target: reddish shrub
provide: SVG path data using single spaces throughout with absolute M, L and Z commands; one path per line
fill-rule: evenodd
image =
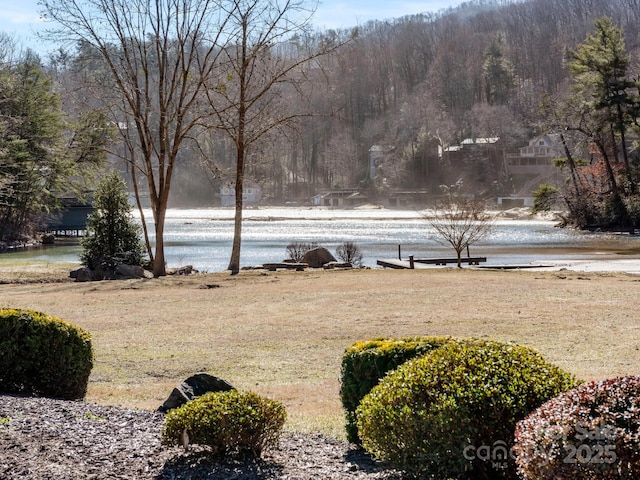
M 585 384 L 564 393 L 544 404 L 517 424 L 514 447 L 519 473 L 526 479 L 615 480 L 640 478 L 640 376 L 628 376 Z

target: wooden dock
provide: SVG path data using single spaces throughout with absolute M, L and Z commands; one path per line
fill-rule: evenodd
M 429 268 L 427 264 L 414 263 L 412 268 L 410 260 L 388 259 L 379 259 L 376 264 L 385 268 L 400 269 L 420 269 Z
M 275 262 L 271 263 L 266 263 L 261 266 L 270 271 L 275 271 L 279 269 L 283 269 L 300 271 L 304 271 L 309 266 L 307 263 L 295 262 Z
M 419 263 L 425 264 L 444 265 L 452 263 L 458 264 L 458 258 L 426 258 L 424 259 L 415 259 L 412 261 Z M 478 265 L 482 262 L 486 262 L 486 257 L 463 257 L 460 259 L 461 263 L 466 263 L 470 265 Z
M 428 265 L 437 265 L 458 264 L 458 258 L 414 258 L 413 256 L 409 256 L 408 260 L 394 259 L 383 259 L 377 260 L 377 265 L 387 268 L 400 269 L 411 269 L 428 268 Z M 482 262 L 486 262 L 486 257 L 463 257 L 460 259 L 461 263 L 466 263 L 470 265 L 478 265 Z

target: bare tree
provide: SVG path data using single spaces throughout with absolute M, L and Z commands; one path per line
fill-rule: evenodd
M 358 268 L 362 267 L 363 261 L 363 254 L 360 248 L 357 244 L 353 242 L 347 241 L 338 246 L 336 250 L 336 254 L 343 262 L 347 262 Z
M 436 232 L 438 236 L 435 240 L 443 245 L 453 247 L 457 256 L 457 266 L 461 268 L 462 252 L 488 235 L 492 231 L 494 217 L 488 213 L 483 203 L 454 197 L 449 195 L 439 207 L 423 215 L 429 224 Z
M 284 47 L 292 41 L 295 35 L 304 35 L 314 10 L 303 0 L 229 0 L 224 3 L 225 14 L 228 21 L 228 46 L 222 50 L 223 59 L 219 79 L 208 88 L 209 102 L 218 119 L 217 127 L 233 140 L 236 155 L 234 236 L 228 269 L 233 274 L 239 273 L 242 230 L 243 186 L 250 147 L 274 131 L 290 127 L 295 119 L 309 115 L 309 112 L 295 112 L 290 109 L 290 96 L 298 92 L 299 85 L 307 79 L 306 74 L 314 67 L 313 60 L 334 50 L 338 45 L 320 44 L 308 49 L 297 49 L 294 54 Z
M 59 25 L 49 33 L 52 38 L 90 45 L 89 50 L 106 65 L 112 94 L 105 93 L 104 99 L 116 125 L 125 125 L 127 149 L 136 152 L 129 159 L 132 173 L 145 177 L 153 215 L 155 232 L 155 253 L 153 257 L 153 272 L 156 277 L 166 274 L 163 233 L 172 178 L 178 152 L 207 120 L 210 113 L 199 104 L 204 88 L 212 83 L 210 79 L 220 52 L 219 40 L 224 28 L 226 17 L 217 0 L 175 0 L 168 2 L 161 0 L 46 0 L 42 2 L 47 17 Z
M 286 250 L 288 255 L 288 258 L 296 262 L 301 262 L 305 254 L 310 250 L 318 246 L 316 242 L 292 242 L 286 246 Z

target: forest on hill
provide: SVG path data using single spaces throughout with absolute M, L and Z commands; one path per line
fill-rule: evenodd
M 513 189 L 501 169 L 485 172 L 479 180 L 474 166 L 451 165 L 441 152 L 470 138 L 501 138 L 504 151 L 512 152 L 528 144 L 530 139 L 555 129 L 541 107 L 544 97 L 561 98 L 569 92 L 570 78 L 566 52 L 585 40 L 596 19 L 607 16 L 623 30 L 627 51 L 635 65 L 640 58 L 640 0 L 529 0 L 525 1 L 473 0 L 454 8 L 426 15 L 401 16 L 393 21 L 375 21 L 347 30 L 315 32 L 299 42 L 345 43 L 334 53 L 323 58 L 317 81 L 302 99 L 315 115 L 302 119 L 295 130 L 265 140 L 252 153 L 248 177 L 262 187 L 266 198 L 275 201 L 307 201 L 317 192 L 329 189 L 366 189 L 369 197 L 384 196 L 386 191 L 394 189 L 424 190 L 437 195 L 441 185 L 453 185 L 462 178 L 468 192 L 488 196 L 511 193 Z M 218 179 L 232 181 L 234 149 L 219 138 L 210 156 Z M 211 186 L 196 169 L 185 169 L 183 183 L 174 190 L 177 197 L 186 198 L 186 193 L 201 189 L 203 199 L 211 198 Z M 384 152 L 371 176 L 370 161 L 372 146 L 381 146 Z M 289 47 L 296 51 L 304 46 L 293 42 Z M 183 159 L 200 165 L 200 159 Z
M 519 193 L 521 189 L 505 169 L 505 159 L 527 145 L 532 139 L 555 135 L 559 156 L 571 160 L 563 174 L 568 179 L 578 166 L 591 166 L 590 176 L 605 159 L 607 178 L 582 178 L 579 183 L 596 196 L 615 194 L 596 216 L 584 213 L 585 205 L 574 206 L 583 216 L 578 225 L 635 224 L 635 172 L 638 156 L 635 148 L 640 47 L 640 0 L 472 0 L 457 7 L 421 15 L 401 16 L 392 20 L 375 21 L 343 30 L 302 30 L 280 42 L 268 45 L 268 59 L 306 58 L 272 92 L 277 98 L 261 111 L 262 120 L 276 110 L 282 118 L 296 119 L 259 135 L 245 153 L 244 183 L 259 186 L 264 204 L 309 203 L 314 195 L 332 190 L 359 190 L 371 201 L 379 201 L 398 191 L 423 192 L 427 197 L 440 195 L 443 186 L 456 186 L 457 192 L 488 200 Z M 85 41 L 36 61 L 32 53 L 18 56 L 5 37 L 1 54 L 3 79 L 10 78 L 23 65 L 37 63 L 49 81 L 44 89 L 57 96 L 63 116 L 86 126 L 104 116 L 123 133 L 124 120 L 118 120 L 113 80 L 109 80 L 108 67 L 95 45 Z M 219 205 L 221 187 L 235 185 L 238 154 L 233 136 L 212 125 L 189 134 L 176 155 L 170 198 L 171 206 Z M 613 52 L 625 64 L 613 73 L 617 89 L 603 94 L 597 81 L 589 83 L 570 68 L 580 48 L 596 30 L 594 21 L 610 19 L 609 29 L 621 34 L 622 50 Z M 79 148 L 78 139 L 88 142 L 82 159 L 93 158 L 98 146 L 109 145 L 111 163 L 121 158 L 125 176 L 132 172 L 125 162 L 137 154 L 127 138 L 95 128 L 83 136 L 66 134 L 66 144 Z M 593 98 L 593 93 L 618 98 L 603 106 L 609 112 L 600 116 L 600 131 L 584 130 L 576 106 L 576 83 L 582 82 L 582 98 Z M 562 182 L 541 188 L 542 206 L 567 196 Z M 466 144 L 487 144 L 460 157 L 452 154 Z M 602 210 L 617 212 L 614 221 L 603 221 Z M 313 48 L 323 47 L 324 55 L 305 57 Z M 574 184 L 573 197 L 587 195 Z M 227 88 L 221 79 L 218 94 Z M 11 94 L 5 83 L 4 98 Z M 603 184 L 595 194 L 594 184 Z

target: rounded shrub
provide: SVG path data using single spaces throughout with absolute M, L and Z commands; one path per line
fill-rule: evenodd
M 640 479 L 640 376 L 628 376 L 585 384 L 555 397 L 537 409 L 518 424 L 516 429 L 514 450 L 519 472 L 524 479 L 548 479 L 565 478 L 575 480 L 601 480 Z
M 18 309 L 0 309 L 0 392 L 16 393 L 66 399 L 79 399 L 85 396 L 89 377 L 93 364 L 93 353 L 90 334 L 79 328 L 58 318 L 35 311 Z
M 209 392 L 169 412 L 166 417 L 162 435 L 163 443 L 172 445 L 183 444 L 187 437 L 188 443 L 210 447 L 215 454 L 226 456 L 240 456 L 259 457 L 264 449 L 276 446 L 286 419 L 286 409 L 280 402 L 263 397 L 255 393 L 232 390 L 224 392 Z
M 341 386 L 340 393 L 341 401 L 345 411 L 347 440 L 353 443 L 360 444 L 357 427 L 355 412 L 362 399 L 389 371 L 393 370 L 410 359 L 423 355 L 451 341 L 450 337 L 414 337 L 410 338 L 390 339 L 379 338 L 367 341 L 357 342 L 347 348 L 342 358 L 341 371 Z
M 576 386 L 573 377 L 545 360 L 537 351 L 527 347 L 490 341 L 469 340 L 448 343 L 426 355 L 407 362 L 388 375 L 364 397 L 356 411 L 358 431 L 364 448 L 375 456 L 398 468 L 422 478 L 516 478 L 515 463 L 508 453 L 512 445 L 516 423 L 553 396 Z

